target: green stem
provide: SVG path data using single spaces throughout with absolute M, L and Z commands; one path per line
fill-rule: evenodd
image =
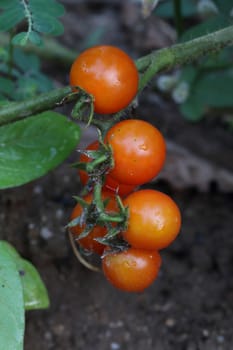
M 0 109 L 0 126 L 14 121 L 20 120 L 26 117 L 29 117 L 43 111 L 49 110 L 69 102 L 77 100 L 78 93 L 73 93 L 71 87 L 66 87 L 54 90 L 48 93 L 43 93 L 38 96 L 31 99 L 20 102 L 14 102 L 7 104 L 3 105 Z
M 99 217 L 99 221 L 103 222 L 107 222 L 122 223 L 125 221 L 125 217 L 124 217 L 120 215 L 114 214 L 116 215 L 109 215 L 103 212 L 101 212 Z
M 8 65 L 8 71 L 7 73 L 10 80 L 12 78 L 11 74 L 12 76 L 13 63 L 14 47 L 12 43 L 12 38 L 14 35 L 14 31 L 13 29 L 10 33 L 10 37 L 8 43 L 8 50 L 9 54 Z
M 97 210 L 98 208 L 99 215 L 98 222 L 107 222 L 124 223 L 126 220 L 126 215 L 123 214 L 123 210 L 125 213 L 125 208 L 123 207 L 121 212 L 118 214 L 107 214 L 105 211 L 105 210 L 101 194 L 102 194 L 102 184 L 100 183 L 96 183 L 93 190 L 93 196 L 94 200 L 93 201 L 96 206 Z
M 25 44 L 29 39 L 29 37 L 33 29 L 32 19 L 32 15 L 29 9 L 28 3 L 24 0 L 21 0 L 22 4 L 24 8 L 24 12 L 28 23 L 28 27 L 27 32 L 25 39 Z
M 183 32 L 183 22 L 182 9 L 182 5 L 181 0 L 173 0 L 174 14 L 175 25 L 176 27 L 177 36 L 180 37 Z
M 92 162 L 87 163 L 86 167 L 86 171 L 89 173 L 93 172 L 98 165 L 102 164 L 106 161 L 109 160 L 110 156 L 108 153 L 104 153 L 106 154 L 103 154 L 99 157 L 91 161 Z
M 94 200 L 93 200 L 100 213 L 104 212 L 104 207 L 101 194 L 102 192 L 102 183 L 96 183 L 94 187 L 93 194 L 93 196 Z
M 219 51 L 225 47 L 233 44 L 233 25 L 228 27 L 212 33 L 189 41 L 184 43 L 174 45 L 169 48 L 166 48 L 153 52 L 150 54 L 139 59 L 136 63 L 139 71 L 144 71 L 139 84 L 139 91 L 143 90 L 149 82 L 159 71 L 173 68 L 178 65 L 182 65 L 190 63 L 207 54 L 214 53 Z
M 139 85 L 139 92 L 143 90 L 154 76 L 161 70 L 171 69 L 178 65 L 181 65 L 189 63 L 203 56 L 204 55 L 217 52 L 223 48 L 233 44 L 233 25 L 228 27 L 195 39 L 184 43 L 174 45 L 168 48 L 161 49 L 139 59 L 136 62 L 137 67 L 140 72 L 144 72 L 141 77 Z M 59 104 L 71 102 L 77 100 L 78 94 L 72 93 L 71 87 L 66 87 L 61 89 L 55 90 L 49 93 L 45 93 L 26 101 L 7 104 L 0 109 L 0 126 L 7 123 L 25 118 L 42 111 L 55 108 Z

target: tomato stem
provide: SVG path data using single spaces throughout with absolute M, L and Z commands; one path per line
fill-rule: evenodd
M 112 214 L 107 214 L 105 211 L 105 207 L 101 197 L 102 187 L 101 183 L 96 183 L 94 187 L 94 192 L 93 196 L 94 198 L 93 202 L 94 202 L 99 213 L 99 216 L 97 220 L 100 223 L 110 222 L 117 223 L 121 223 L 125 225 L 127 221 L 127 215 L 128 215 L 127 211 L 123 205 L 121 201 L 119 196 L 116 196 L 117 201 L 119 209 L 120 209 L 119 214 L 114 213 Z
M 103 171 L 104 172 L 112 166 L 108 165 L 110 164 L 111 155 L 108 154 L 110 153 L 107 153 L 103 154 L 97 158 L 93 160 L 90 162 L 86 163 L 86 170 L 88 173 L 92 173 L 97 167 L 99 165 L 104 165 L 102 164 L 106 163 L 106 168 L 108 168 Z

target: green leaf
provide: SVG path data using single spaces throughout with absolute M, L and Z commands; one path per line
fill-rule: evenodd
M 37 270 L 31 263 L 26 260 L 20 258 L 16 262 L 17 266 L 20 276 L 23 288 L 24 306 L 26 310 L 41 309 L 48 308 L 49 304 L 49 300 L 47 290 Z
M 185 118 L 186 119 L 190 121 L 195 122 L 200 121 L 204 115 L 205 111 L 204 105 L 200 103 L 201 102 L 197 100 L 196 97 L 191 94 L 189 98 L 182 104 L 179 106 L 181 112 Z
M 3 47 L 0 47 L 0 61 L 7 62 L 9 58 L 9 53 L 7 49 Z
M 26 53 L 22 51 L 23 50 L 17 48 L 17 49 L 14 50 L 14 61 L 17 67 L 21 69 L 22 71 L 27 73 L 27 75 L 30 71 L 34 71 L 38 72 L 40 68 L 40 61 L 38 57 L 34 54 L 30 53 Z
M 233 86 L 233 68 L 232 70 L 228 70 L 203 74 L 196 82 L 192 90 L 192 92 L 195 96 L 197 100 L 204 105 L 210 107 L 220 108 L 224 108 L 233 107 L 233 100 L 232 96 Z
M 25 322 L 24 317 L 24 306 L 22 285 L 20 279 L 19 274 L 14 261 L 12 258 L 11 249 L 4 242 L 0 241 L 0 311 L 0 316 L 1 343 L 1 348 L 5 350 L 23 350 L 23 346 L 24 326 Z
M 206 111 L 210 108 L 233 108 L 232 90 L 233 92 L 233 70 L 228 70 L 223 71 L 209 72 L 204 72 L 196 79 L 191 87 L 190 92 L 188 99 L 180 106 L 180 110 L 186 118 L 192 121 L 196 121 L 200 120 Z
M 180 42 L 183 42 L 194 39 L 203 35 L 205 35 L 218 30 L 226 27 L 230 25 L 231 23 L 229 19 L 222 15 L 217 15 L 219 16 L 214 17 L 203 22 L 197 25 L 192 27 L 183 34 L 180 39 Z
M 47 76 L 41 73 L 37 72 L 32 76 L 36 79 L 37 85 L 37 87 L 40 92 L 46 92 L 52 90 L 54 86 L 53 83 L 53 81 Z
M 2 96 L 0 92 L 0 107 L 5 103 L 3 102 L 7 101 L 6 97 L 4 97 L 3 94 Z
M 16 7 L 19 3 L 19 1 L 17 0 L 10 0 L 12 1 L 6 0 L 0 0 L 0 8 L 8 9 L 8 8 L 12 7 Z
M 77 146 L 80 136 L 80 129 L 78 125 L 67 120 L 63 115 L 49 111 L 37 115 L 0 128 L 0 189 L 21 185 L 40 177 L 47 173 L 65 160 L 70 153 Z
M 180 81 L 184 81 L 190 85 L 194 82 L 197 77 L 198 73 L 198 68 L 192 65 L 187 65 L 189 66 L 185 66 L 182 70 L 179 79 Z
M 159 4 L 155 11 L 155 14 L 162 17 L 169 18 L 170 18 L 174 17 L 174 12 L 173 1 L 164 1 Z M 184 17 L 189 17 L 195 15 L 197 11 L 197 7 L 195 1 L 196 0 L 188 0 L 190 1 L 185 0 L 181 0 L 181 4 L 182 14 Z
M 50 15 L 55 17 L 59 17 L 63 15 L 65 11 L 65 10 L 63 5 L 52 0 L 39 0 L 41 1 L 35 0 L 30 0 L 29 2 L 30 8 L 34 15 L 36 17 L 42 13 L 46 13 Z
M 46 76 L 40 73 L 36 72 L 31 72 L 30 76 L 25 75 L 25 76 L 21 75 L 17 81 L 14 87 L 14 96 L 13 96 L 15 101 L 24 100 L 29 99 L 27 98 L 32 98 L 38 94 L 39 93 L 47 92 L 51 90 L 53 87 L 53 82 Z
M 14 265 L 20 279 L 20 283 L 22 284 L 24 305 L 25 310 L 39 309 L 43 309 L 49 307 L 49 300 L 47 291 L 45 286 L 38 272 L 34 266 L 28 261 L 22 258 L 18 253 L 14 247 L 5 241 L 0 241 L 0 248 L 8 253 L 11 258 L 11 261 L 14 262 Z
M 12 44 L 17 45 L 23 46 L 26 45 L 29 38 L 29 36 L 28 32 L 21 32 L 17 34 L 12 38 Z
M 22 32 L 17 34 L 12 38 L 12 42 L 14 45 L 18 45 L 23 46 L 27 44 L 28 40 L 33 44 L 39 46 L 42 44 L 42 40 L 39 34 L 34 31 L 30 31 L 32 32 Z
M 40 46 L 42 45 L 42 41 L 41 37 L 37 32 L 33 31 L 31 31 L 29 35 L 29 39 L 31 43 L 35 45 Z
M 1 77 L 0 78 L 0 89 L 1 93 L 3 93 L 9 95 L 12 93 L 14 86 L 14 85 L 13 81 L 7 78 Z
M 14 99 L 17 100 L 26 100 L 27 98 L 31 98 L 37 94 L 38 92 L 38 84 L 36 80 L 31 77 L 23 76 L 21 76 L 17 82 L 14 94 Z
M 56 18 L 51 16 L 46 13 L 41 13 L 41 14 L 33 19 L 33 26 L 34 30 L 39 31 L 37 32 L 53 35 L 59 35 L 63 33 L 64 32 L 64 28 L 61 22 L 59 22 Z
M 9 68 L 7 64 L 5 63 L 1 64 L 0 62 L 0 72 L 4 73 L 6 75 L 8 74 Z M 11 72 L 11 76 L 14 77 L 18 77 L 19 73 L 14 67 Z
M 17 2 L 17 5 L 6 9 L 4 12 L 0 14 L 0 31 L 7 31 L 15 26 L 24 19 L 24 12 L 20 2 Z
M 227 15 L 230 15 L 230 12 L 233 6 L 232 0 L 214 0 L 214 2 L 217 6 L 221 13 L 223 13 Z

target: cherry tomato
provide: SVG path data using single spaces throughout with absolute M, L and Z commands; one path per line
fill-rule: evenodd
M 121 183 L 133 185 L 140 185 L 149 181 L 155 177 L 159 172 L 164 164 L 166 152 L 166 147 L 164 139 L 161 133 L 154 126 L 147 122 L 135 119 L 125 120 L 118 123 L 108 130 L 105 139 L 105 143 L 109 143 L 112 148 L 114 161 L 114 167 L 109 173 L 110 176 Z
M 137 191 L 131 194 L 122 201 L 124 205 L 129 208 L 129 216 L 127 229 L 123 234 L 124 239 L 133 247 L 136 248 L 152 250 L 157 250 L 167 247 L 175 239 L 179 232 L 181 225 L 181 217 L 180 210 L 172 199 L 167 195 L 158 191 L 147 189 L 149 190 L 143 190 Z
M 106 173 L 105 178 L 105 182 L 103 188 L 103 189 L 111 191 L 120 196 L 125 196 L 132 192 L 135 188 L 135 186 L 133 185 L 126 185 L 118 182 Z M 84 185 L 86 185 L 88 181 L 88 174 L 83 170 L 79 170 L 79 174 L 81 183 Z M 86 150 L 97 150 L 99 146 L 99 141 L 97 140 L 87 146 Z M 80 162 L 86 163 L 91 161 L 91 158 L 84 154 L 81 154 L 80 158 Z
M 87 236 L 78 240 L 78 244 L 83 248 L 101 255 L 106 247 L 106 245 L 104 245 L 95 240 L 95 238 L 100 238 L 106 235 L 107 231 L 106 227 L 97 225 L 92 230 Z M 106 208 L 108 212 L 117 212 L 118 210 L 117 202 L 111 192 L 103 191 L 102 196 L 102 200 L 109 198 L 109 201 Z M 81 205 L 77 204 L 74 208 L 71 215 L 71 221 L 82 214 L 83 209 Z M 84 229 L 86 225 L 77 225 L 69 229 L 73 235 L 78 237 Z M 83 198 L 87 203 L 91 203 L 93 199 L 93 194 L 89 194 L 83 197 Z
M 151 285 L 156 278 L 158 274 L 161 263 L 161 259 L 160 254 L 156 251 L 148 251 L 134 248 L 130 248 L 122 252 L 116 253 L 112 253 L 106 254 L 102 260 L 102 265 L 103 271 L 106 277 L 111 284 L 116 287 L 124 291 L 133 292 L 138 292 L 142 291 L 150 285 Z
M 135 185 L 128 185 L 120 183 L 113 178 L 108 174 L 107 174 L 105 178 L 105 181 L 104 188 L 117 194 L 122 197 L 124 197 L 129 194 L 133 192 L 135 189 L 136 188 Z
M 123 51 L 116 47 L 103 45 L 99 45 L 88 49 L 79 55 L 72 65 L 70 73 L 70 84 L 73 86 L 78 86 L 94 96 L 94 108 L 96 113 L 103 114 L 109 114 L 118 112 L 129 105 L 136 95 L 138 87 L 138 72 L 133 60 Z

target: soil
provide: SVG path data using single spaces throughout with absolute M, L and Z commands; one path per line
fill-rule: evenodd
M 64 164 L 39 180 L 15 189 L 2 190 L 0 201 L 0 209 L 1 239 L 5 239 L 14 245 L 23 256 L 31 261 L 38 269 L 48 289 L 51 305 L 48 310 L 33 311 L 26 314 L 25 350 L 153 350 L 233 350 L 233 344 L 233 234 L 233 188 L 223 192 L 216 181 L 210 183 L 204 192 L 196 183 L 177 187 L 175 183 L 164 176 L 149 186 L 165 192 L 172 196 L 181 209 L 183 219 L 182 230 L 177 240 L 168 248 L 162 252 L 163 264 L 158 278 L 154 284 L 143 293 L 130 294 L 119 291 L 111 286 L 101 273 L 89 271 L 78 262 L 71 249 L 65 228 L 74 203 L 72 196 L 79 193 L 80 187 L 76 173 L 69 165 L 78 155 L 75 151 Z M 156 48 L 156 43 L 151 35 L 151 28 L 155 25 L 152 18 L 148 22 L 138 21 L 138 7 L 129 2 L 107 1 L 64 1 L 68 12 L 64 20 L 66 32 L 62 41 L 70 46 L 77 42 L 77 51 L 82 48 L 89 34 L 102 26 L 111 29 L 103 31 L 103 41 L 125 48 L 137 57 Z M 149 121 L 156 113 L 158 117 L 154 123 L 161 129 L 168 140 L 198 154 L 204 159 L 232 171 L 233 136 L 218 119 L 210 120 L 206 119 L 194 126 L 183 120 L 176 107 L 170 101 L 162 99 L 148 91 L 144 95 L 136 113 Z M 171 44 L 174 37 L 172 27 L 160 22 L 160 30 L 163 34 L 160 44 L 165 46 Z M 94 136 L 91 129 L 83 135 L 82 145 L 89 142 Z M 55 75 L 59 84 L 68 82 L 61 79 L 61 73 L 58 68 Z M 51 72 L 55 70 L 48 62 L 45 68 Z M 144 33 L 148 33 L 144 40 L 140 40 Z

